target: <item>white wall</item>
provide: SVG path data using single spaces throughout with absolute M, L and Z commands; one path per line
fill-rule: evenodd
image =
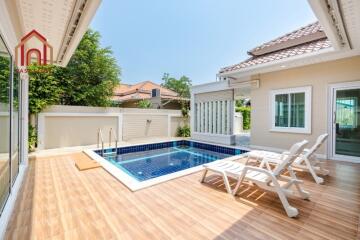
M 102 128 L 104 142 L 108 142 L 110 128 L 113 129 L 119 141 L 124 141 L 136 138 L 157 137 L 170 137 L 175 136 L 176 128 L 184 123 L 179 110 L 153 109 L 117 108 L 85 107 L 78 106 L 52 106 L 39 114 L 38 121 L 38 149 L 45 149 L 76 146 L 82 146 L 96 144 L 98 129 Z

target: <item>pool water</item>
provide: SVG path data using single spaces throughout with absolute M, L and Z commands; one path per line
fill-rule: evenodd
M 167 147 L 158 149 L 120 154 L 116 156 L 112 155 L 105 156 L 103 157 L 139 181 L 143 181 L 158 177 L 183 170 L 197 166 L 217 160 L 226 158 L 235 154 L 223 153 L 185 145 L 176 145 L 178 146 Z

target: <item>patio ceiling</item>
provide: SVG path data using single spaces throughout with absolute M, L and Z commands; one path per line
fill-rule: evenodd
M 63 66 L 67 64 L 72 54 L 76 48 L 87 28 L 99 5 L 102 0 L 58 0 L 54 1 L 34 0 L 7 0 L 6 3 L 16 34 L 18 41 L 26 34 L 34 29 L 44 36 L 52 46 L 54 51 L 54 63 Z M 27 47 L 37 47 L 37 43 L 28 43 L 32 46 Z

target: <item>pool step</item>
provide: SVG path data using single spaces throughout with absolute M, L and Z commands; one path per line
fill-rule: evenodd
M 117 154 L 116 150 L 115 152 L 106 152 L 102 155 L 106 156 L 110 156 L 112 155 L 116 156 Z

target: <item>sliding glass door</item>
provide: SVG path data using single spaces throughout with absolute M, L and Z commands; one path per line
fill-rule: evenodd
M 356 157 L 360 157 L 360 86 L 359 88 L 355 88 L 340 90 L 336 90 L 336 115 L 335 154 L 340 155 L 352 156 Z
M 332 144 L 331 146 L 333 158 L 339 160 L 346 160 L 360 162 L 360 82 L 349 82 L 351 83 L 337 84 L 333 87 L 332 96 L 332 100 L 333 106 L 332 110 L 333 114 L 332 125 L 333 126 L 332 133 Z
M 11 96 L 10 92 L 11 88 L 11 57 L 3 41 L 0 36 L 0 215 L 10 193 L 11 183 L 10 176 L 11 178 L 10 167 L 10 140 L 11 126 L 10 122 L 11 114 Z

